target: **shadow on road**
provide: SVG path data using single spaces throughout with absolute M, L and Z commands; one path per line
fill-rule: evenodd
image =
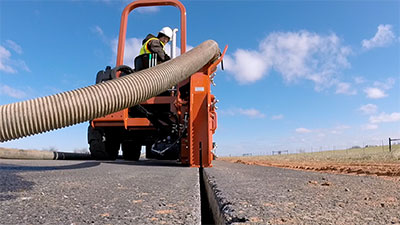
M 88 161 L 77 163 L 70 165 L 56 165 L 48 166 L 32 165 L 32 164 L 41 163 L 43 162 L 31 161 L 31 165 L 23 165 L 13 164 L 11 160 L 6 163 L 0 163 L 0 202 L 14 199 L 18 198 L 12 193 L 24 191 L 31 190 L 35 184 L 34 182 L 28 181 L 18 174 L 22 172 L 34 172 L 49 171 L 72 170 L 89 168 L 96 167 L 102 164 L 110 164 L 131 166 L 168 167 L 188 167 L 181 164 L 174 160 L 158 160 L 142 159 L 139 161 L 126 161 L 122 160 L 110 161 Z M 55 161 L 51 161 L 51 163 L 56 163 Z
M 4 164 L 0 163 L 0 202 L 3 201 L 15 199 L 18 198 L 11 193 L 15 192 L 19 192 L 24 191 L 31 190 L 36 183 L 29 181 L 25 180 L 22 176 L 18 175 L 18 173 L 23 172 L 37 172 L 42 171 L 65 170 L 78 169 L 94 167 L 99 165 L 102 163 L 98 162 L 90 161 L 92 162 L 85 162 L 71 165 L 53 166 L 29 166 L 10 164 Z
M 0 202 L 14 199 L 18 198 L 16 196 L 11 193 L 16 192 L 18 192 L 30 190 L 33 188 L 34 182 L 28 181 L 26 180 L 22 177 L 18 175 L 16 171 L 6 171 L 0 173 Z
M 81 169 L 94 167 L 98 166 L 103 163 L 108 164 L 114 164 L 134 166 L 167 167 L 188 167 L 185 165 L 183 165 L 175 160 L 164 160 L 146 159 L 142 159 L 138 161 L 127 161 L 120 159 L 114 161 L 94 161 L 96 160 L 86 161 L 81 163 L 69 165 L 51 166 L 36 166 L 28 165 L 4 164 L 0 164 L 0 171 L 7 171 L 26 172 L 45 171 L 62 170 L 66 170 Z
M 69 170 L 89 168 L 98 166 L 101 164 L 112 164 L 134 166 L 138 166 L 161 167 L 187 167 L 189 166 L 183 165 L 175 160 L 164 160 L 146 159 L 142 159 L 138 161 L 127 161 L 119 159 L 115 161 L 98 161 L 92 160 L 70 165 L 62 165 L 58 166 L 58 165 L 47 166 L 21 165 L 13 164 L 8 161 L 8 164 L 0 163 L 0 176 L 4 172 L 10 171 L 19 172 L 37 172 L 44 171 L 65 170 Z M 31 161 L 34 162 L 36 161 Z
M 123 160 L 109 161 L 104 161 L 101 163 L 118 164 L 123 165 L 142 166 L 147 166 L 154 167 L 158 166 L 165 167 L 188 167 L 184 165 L 183 165 L 175 160 L 158 160 L 146 159 L 142 159 L 138 161 L 127 161 Z

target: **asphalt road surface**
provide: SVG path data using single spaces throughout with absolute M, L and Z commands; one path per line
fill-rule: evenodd
M 198 169 L 179 166 L 174 162 L 147 161 L 133 162 L 118 161 L 112 162 L 82 161 L 48 161 L 0 160 L 0 224 L 161 224 L 201 224 L 200 186 Z M 209 187 L 219 210 L 226 223 L 232 224 L 400 224 L 400 185 L 398 181 L 369 176 L 339 175 L 233 163 L 218 161 L 213 161 L 214 168 L 204 168 L 205 186 Z
M 288 169 L 239 164 L 220 161 L 213 161 L 214 167 L 203 169 L 208 178 L 207 182 L 212 189 L 227 223 L 268 224 L 400 224 L 400 182 L 371 176 L 340 175 L 292 170 Z
M 198 169 L 194 168 L 182 167 L 173 162 L 148 161 L 132 162 L 119 161 L 111 162 L 83 161 L 44 161 L 4 160 L 0 159 L 0 224 L 129 224 L 200 224 L 200 193 Z

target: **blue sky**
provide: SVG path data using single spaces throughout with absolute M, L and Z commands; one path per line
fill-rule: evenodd
M 217 86 L 212 88 L 219 101 L 219 126 L 215 138 L 219 147 L 216 153 L 223 155 L 249 153 L 258 154 L 269 153 L 273 150 L 310 151 L 347 148 L 356 145 L 387 143 L 388 136 L 400 138 L 400 3 L 396 1 L 182 1 L 187 9 L 188 31 L 188 46 L 195 46 L 208 39 L 216 40 L 222 49 L 225 45 L 229 45 L 225 63 L 225 71 L 219 71 L 215 80 Z M 96 73 L 107 65 L 115 66 L 115 51 L 121 13 L 128 1 L 16 1 L 0 0 L 0 104 L 6 104 L 74 89 L 93 84 Z M 138 52 L 141 40 L 149 33 L 156 33 L 163 26 L 179 27 L 178 10 L 172 7 L 153 7 L 136 11 L 129 17 L 125 63 L 129 65 Z M 47 149 L 54 148 L 64 151 L 87 148 L 86 137 L 87 122 L 67 128 L 0 144 L 4 147 Z

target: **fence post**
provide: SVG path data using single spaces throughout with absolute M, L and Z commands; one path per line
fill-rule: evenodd
M 389 136 L 389 152 L 391 152 L 391 138 Z

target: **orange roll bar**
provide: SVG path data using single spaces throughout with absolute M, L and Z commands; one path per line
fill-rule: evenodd
M 176 0 L 139 0 L 133 2 L 126 6 L 122 13 L 120 29 L 119 36 L 117 56 L 116 66 L 123 65 L 124 52 L 125 46 L 127 23 L 129 13 L 134 9 L 139 7 L 154 6 L 162 6 L 169 5 L 177 7 L 180 11 L 181 19 L 180 23 L 181 35 L 181 54 L 185 53 L 186 51 L 186 10 L 182 3 Z

